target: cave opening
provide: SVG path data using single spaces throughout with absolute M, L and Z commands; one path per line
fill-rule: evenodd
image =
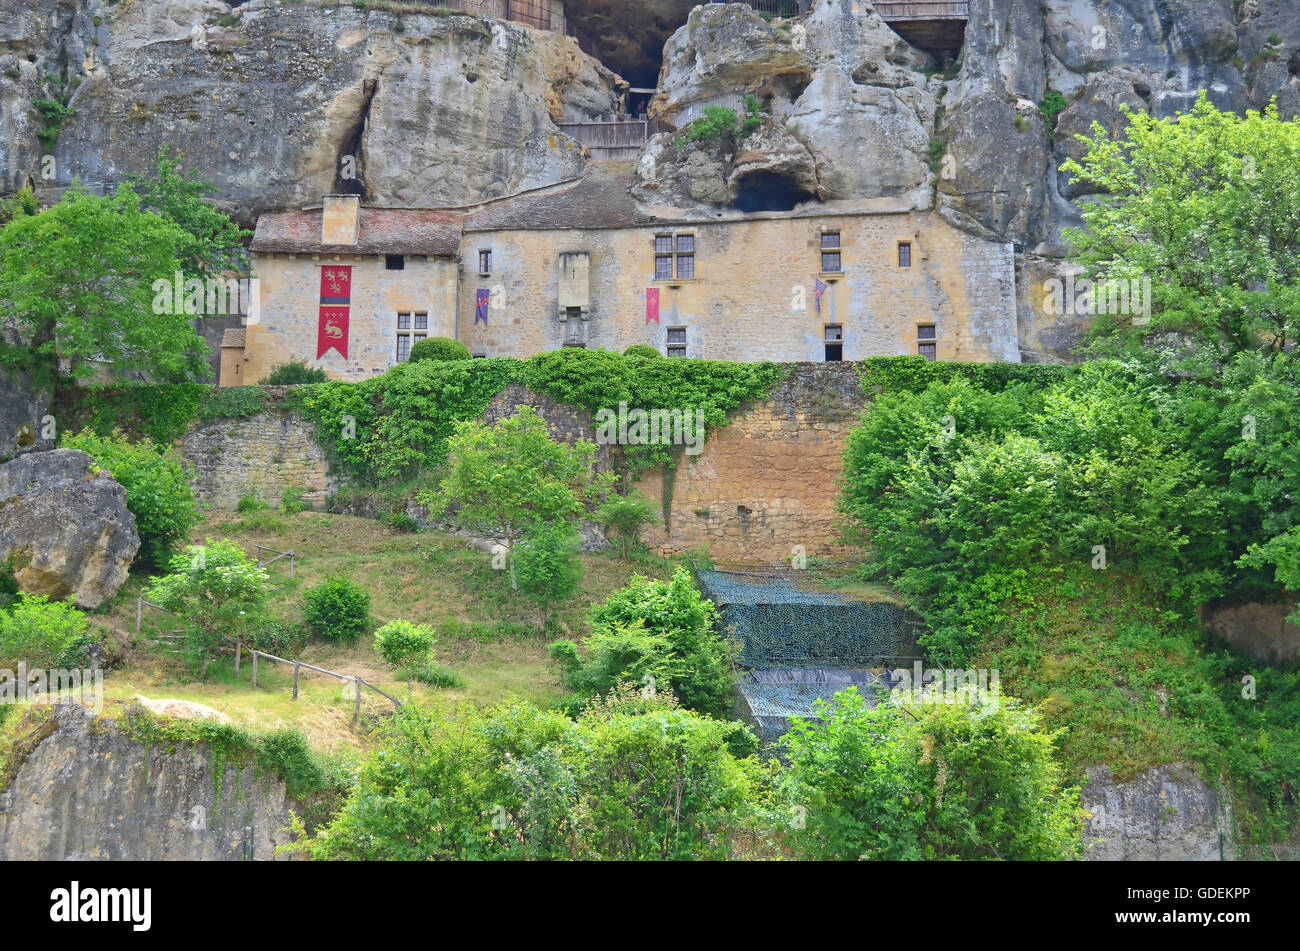
M 732 206 L 743 212 L 778 211 L 783 212 L 793 210 L 798 204 L 817 198 L 816 194 L 794 179 L 786 175 L 770 172 L 757 172 L 746 176 L 738 182 Z

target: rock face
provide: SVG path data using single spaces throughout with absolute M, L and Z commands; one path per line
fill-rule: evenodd
M 273 860 L 276 846 L 289 842 L 290 809 L 298 808 L 280 780 L 239 765 L 220 763 L 209 747 L 179 744 L 172 748 L 149 747 L 123 733 L 108 719 L 71 704 L 58 707 L 52 720 L 32 738 L 35 743 L 0 796 L 0 860 L 140 860 Z
M 9 191 L 31 180 L 39 184 L 106 184 L 148 169 L 161 142 L 217 183 L 223 200 L 248 224 L 264 211 L 317 202 L 325 192 L 360 191 L 373 203 L 414 206 L 464 203 L 572 178 L 585 167 L 582 147 L 559 132 L 555 120 L 588 118 L 611 110 L 624 83 L 562 35 L 467 15 L 411 13 L 310 3 L 284 5 L 268 0 L 232 5 L 212 0 L 107 3 L 100 0 L 37 0 L 0 9 L 0 187 Z M 43 182 L 33 99 L 64 96 L 76 113 L 62 124 L 53 153 L 57 175 Z M 44 79 L 52 74 L 67 82 L 60 90 Z
M 25 377 L 0 371 L 0 463 L 18 454 L 38 448 L 49 448 L 50 440 L 44 437 L 52 434 L 52 430 L 45 425 L 53 420 L 47 418 L 50 403 L 49 394 L 38 389 Z
M 1283 663 L 1300 659 L 1300 625 L 1286 620 L 1296 603 L 1292 601 L 1263 604 L 1256 602 L 1226 606 L 1203 612 L 1202 619 L 1208 628 L 1226 641 L 1260 659 Z
M 0 466 L 0 561 L 11 558 L 21 591 L 61 600 L 72 597 L 80 608 L 94 608 L 117 592 L 127 578 L 128 568 L 140 545 L 133 514 L 127 509 L 125 489 L 104 472 L 92 473 L 93 459 L 78 450 L 62 449 L 27 454 Z
M 1216 861 L 1221 859 L 1232 860 L 1236 855 L 1231 804 L 1186 767 L 1174 764 L 1151 769 L 1127 783 L 1116 783 L 1108 767 L 1094 767 L 1088 770 L 1089 781 L 1082 793 L 1083 805 L 1091 814 L 1084 837 L 1086 860 L 1163 861 Z

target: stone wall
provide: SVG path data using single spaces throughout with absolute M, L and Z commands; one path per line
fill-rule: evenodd
M 1084 835 L 1086 860 L 1137 861 L 1217 861 L 1237 858 L 1231 801 L 1225 800 L 1191 770 L 1179 763 L 1149 769 L 1128 782 L 1116 782 L 1108 766 L 1089 767 L 1087 784 L 1082 791 L 1082 804 L 1090 815 Z
M 833 364 L 795 364 L 770 400 L 734 412 L 728 426 L 708 432 L 703 452 L 694 458 L 683 456 L 672 476 L 671 506 L 664 524 L 646 533 L 646 543 L 667 554 L 706 547 L 713 558 L 727 563 L 776 563 L 788 560 L 797 545 L 810 555 L 835 555 L 843 550 L 836 542 L 835 507 L 846 440 L 866 402 L 855 364 Z M 637 485 L 658 507 L 663 499 L 664 472 L 647 473 Z
M 253 492 L 273 505 L 279 505 L 284 491 L 291 488 L 306 489 L 304 500 L 314 507 L 322 508 L 327 497 L 334 491 L 336 484 L 311 424 L 294 414 L 270 411 L 239 420 L 221 419 L 199 424 L 182 438 L 179 452 L 192 463 L 197 473 L 194 483 L 196 495 L 203 504 L 222 509 L 233 509 L 242 495 Z

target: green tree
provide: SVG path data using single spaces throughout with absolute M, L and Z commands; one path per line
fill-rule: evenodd
M 168 219 L 180 227 L 187 236 L 177 253 L 183 273 L 188 277 L 209 278 L 230 270 L 245 275 L 250 269 L 243 242 L 253 234 L 243 229 L 207 199 L 220 191 L 210 180 L 185 176 L 179 161 L 171 157 L 169 146 L 164 144 L 159 147 L 152 175 L 146 177 L 132 176 L 125 179 L 125 185 L 139 196 L 141 207 Z
M 964 859 L 1048 860 L 1079 857 L 1083 819 L 1077 789 L 1066 789 L 1052 753 L 1052 736 L 1039 731 L 1035 716 L 1004 699 L 996 706 L 980 708 L 958 703 L 919 704 L 907 709 L 888 702 L 873 709 L 853 687 L 816 704 L 815 720 L 795 719 L 783 742 L 791 761 L 783 783 L 790 803 L 800 808 L 807 825 L 790 839 L 797 852 L 805 858 L 907 860 Z
M 303 619 L 306 626 L 317 635 L 335 641 L 350 641 L 366 633 L 371 623 L 369 594 L 354 582 L 347 578 L 331 576 L 306 591 L 304 596 Z
M 165 379 L 206 376 L 210 371 L 203 358 L 204 346 L 185 315 L 154 314 L 152 281 L 172 277 L 178 266 L 178 255 L 190 245 L 188 235 L 174 223 L 140 207 L 138 195 L 123 186 L 112 197 L 98 197 L 74 188 L 56 205 L 38 214 L 15 217 L 0 232 L 0 322 L 11 321 L 23 338 L 19 344 L 0 342 L 0 369 L 33 371 L 44 386 L 58 379 L 58 359 L 66 359 L 72 378 L 90 375 L 95 362 L 108 362 L 117 372 L 146 371 Z
M 549 624 L 550 610 L 555 603 L 569 599 L 576 593 L 583 574 L 583 566 L 580 556 L 580 539 L 573 525 L 567 522 L 537 522 L 526 531 L 514 553 L 513 564 L 520 592 L 536 601 L 543 611 L 542 626 L 544 631 Z
M 1203 91 L 1190 113 L 1162 120 L 1124 108 L 1129 126 L 1113 137 L 1097 122 L 1092 137 L 1080 136 L 1087 153 L 1062 165 L 1072 180 L 1099 188 L 1104 194 L 1080 205 L 1086 228 L 1066 230 L 1072 256 L 1092 279 L 1126 281 L 1150 279 L 1154 304 L 1151 324 L 1135 324 L 1132 315 L 1099 315 L 1094 324 L 1099 346 L 1108 351 L 1156 329 L 1189 332 L 1203 352 L 1215 356 L 1254 350 L 1281 353 L 1295 342 L 1300 312 L 1300 122 L 1281 119 L 1275 104 L 1263 113 L 1248 112 L 1245 118 L 1215 109 Z
M 192 488 L 186 463 L 168 446 L 157 446 L 147 438 L 133 444 L 118 430 L 110 436 L 100 436 L 87 428 L 76 435 L 65 433 L 60 442 L 61 447 L 84 451 L 126 489 L 128 509 L 134 514 L 141 544 L 137 557 L 138 561 L 156 566 L 165 566 L 177 547 L 201 519 Z
M 687 568 L 679 567 L 668 583 L 638 575 L 591 611 L 592 634 L 588 639 L 588 657 L 584 660 L 571 642 L 560 641 L 549 648 L 571 688 L 590 695 L 602 695 L 623 680 L 660 690 L 668 689 L 686 708 L 716 716 L 724 715 L 731 707 L 735 686 L 731 647 L 715 630 L 718 614 L 712 602 L 702 598 Z
M 207 538 L 205 544 L 189 546 L 185 553 L 172 557 L 169 574 L 153 580 L 147 597 L 163 608 L 180 616 L 187 622 L 186 652 L 191 662 L 200 668 L 200 676 L 205 677 L 213 655 L 219 651 L 224 641 L 234 641 L 237 636 L 255 628 L 261 620 L 268 594 L 267 588 L 268 574 L 234 542 L 225 539 L 215 542 Z
M 614 543 L 620 554 L 620 560 L 627 561 L 629 557 L 641 544 L 641 534 L 647 526 L 658 523 L 651 505 L 641 493 L 634 491 L 626 495 L 612 495 L 598 510 L 595 516 L 597 522 L 615 533 Z
M 375 648 L 388 666 L 394 670 L 405 671 L 409 695 L 412 689 L 412 677 L 418 668 L 428 664 L 432 658 L 435 636 L 433 629 L 425 625 L 418 625 L 399 618 L 382 625 L 375 633 Z
M 519 406 L 517 414 L 489 426 L 478 420 L 460 422 L 449 442 L 449 468 L 439 490 L 422 493 L 420 499 L 435 517 L 447 513 L 459 528 L 502 540 L 512 555 L 515 544 L 535 522 L 577 522 L 588 506 L 607 495 L 613 476 L 594 471 L 595 445 L 582 440 L 571 446 L 551 440 L 545 421 L 529 406 Z M 512 585 L 518 584 L 512 559 L 510 574 Z

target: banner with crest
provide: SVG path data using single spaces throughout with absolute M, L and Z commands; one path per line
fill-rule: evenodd
M 348 343 L 351 279 L 351 266 L 327 265 L 321 268 L 321 284 L 318 329 L 318 342 L 317 359 L 321 358 L 329 349 L 334 348 L 344 359 L 348 359 Z

